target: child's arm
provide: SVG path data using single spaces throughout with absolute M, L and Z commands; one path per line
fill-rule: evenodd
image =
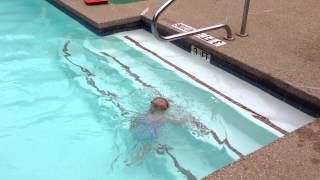
M 188 120 L 188 118 L 186 117 L 184 117 L 179 120 L 177 120 L 172 117 L 168 115 L 166 117 L 167 121 L 175 125 L 181 125 L 187 122 Z

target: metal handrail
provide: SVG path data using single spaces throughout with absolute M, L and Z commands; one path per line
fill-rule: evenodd
M 173 35 L 165 36 L 160 35 L 158 31 L 157 22 L 159 18 L 159 16 L 176 0 L 169 0 L 158 9 L 153 17 L 152 23 L 151 26 L 151 30 L 154 36 L 160 40 L 168 41 L 172 41 L 180 39 L 186 37 L 201 33 L 213 30 L 223 29 L 226 31 L 227 35 L 225 38 L 227 40 L 234 40 L 231 28 L 230 29 L 229 25 L 223 24 L 219 24 L 208 27 L 195 30 L 188 32 L 181 33 Z
M 242 20 L 241 29 L 239 33 L 235 33 L 239 36 L 242 37 L 247 37 L 248 35 L 248 33 L 246 31 L 246 27 L 248 15 L 250 3 L 250 0 L 245 0 L 244 8 L 243 13 Z

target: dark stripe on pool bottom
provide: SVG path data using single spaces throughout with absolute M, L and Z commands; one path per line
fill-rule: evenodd
M 85 73 L 86 77 L 85 77 L 87 84 L 94 88 L 98 92 L 102 95 L 109 98 L 105 100 L 109 101 L 118 108 L 121 113 L 122 116 L 128 115 L 129 113 L 125 108 L 121 106 L 118 102 L 114 101 L 114 98 L 118 96 L 117 95 L 109 91 L 107 91 L 100 89 L 98 86 L 97 87 L 95 82 L 91 77 L 96 75 L 86 68 L 75 63 L 69 58 L 69 57 L 73 56 L 69 53 L 68 45 L 69 47 L 70 41 L 68 41 L 64 44 L 63 51 L 64 55 L 63 55 L 68 62 L 77 67 L 83 72 Z
M 140 83 L 144 86 L 149 88 L 153 88 L 152 86 L 141 80 L 140 76 L 139 76 L 131 71 L 129 66 L 126 65 L 120 62 L 118 59 L 111 55 L 105 52 L 99 52 L 102 54 L 106 56 L 111 58 L 123 68 L 128 74 L 134 78 L 134 80 L 135 80 Z
M 150 53 L 162 61 L 171 66 L 180 72 L 186 75 L 190 78 L 194 80 L 196 82 L 204 86 L 209 89 L 213 92 L 221 96 L 232 103 L 245 110 L 253 114 L 252 116 L 258 120 L 259 120 L 278 131 L 285 135 L 289 133 L 288 132 L 280 127 L 279 127 L 271 122 L 268 118 L 258 113 L 251 109 L 240 103 L 228 96 L 219 91 L 206 83 L 202 81 L 193 75 L 189 73 L 177 66 L 170 62 L 151 50 L 141 45 L 140 43 L 128 36 L 124 36 L 125 38 L 133 43 L 138 47 Z
M 209 134 L 215 139 L 218 144 L 222 145 L 224 144 L 232 151 L 240 157 L 244 156 L 241 152 L 231 145 L 232 144 L 228 141 L 227 136 L 224 140 L 220 140 L 220 139 L 216 133 L 217 132 L 215 132 L 207 127 L 202 123 L 194 118 L 191 121 L 192 125 L 199 129 L 201 133 L 205 135 L 209 135 Z
M 176 158 L 170 153 L 168 147 L 170 146 L 159 144 L 157 145 L 161 146 L 157 149 L 158 154 L 163 154 L 163 151 L 167 153 L 170 156 L 174 163 L 174 165 L 178 170 L 179 171 L 187 177 L 187 180 L 196 180 L 196 178 L 190 171 L 186 169 L 181 166 Z

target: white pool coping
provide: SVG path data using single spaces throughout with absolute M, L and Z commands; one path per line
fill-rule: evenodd
M 252 118 L 252 114 L 241 109 L 226 99 L 214 93 L 204 86 L 196 82 L 187 76 L 178 71 L 172 67 L 161 61 L 156 57 L 150 53 L 134 46 L 134 44 L 125 39 L 124 36 L 128 36 L 138 42 L 143 46 L 158 54 L 178 67 L 198 78 L 203 82 L 213 87 L 217 90 L 230 97 L 243 105 L 268 118 L 275 125 L 289 132 L 291 132 L 311 122 L 314 118 L 311 116 L 276 98 L 256 87 L 221 69 L 208 63 L 207 61 L 199 57 L 186 52 L 186 51 L 170 43 L 157 40 L 148 32 L 144 30 L 134 30 L 115 34 L 115 36 L 119 37 L 138 50 L 151 57 L 168 68 L 177 72 L 177 74 L 191 82 L 197 86 L 213 94 L 248 117 L 257 124 L 267 128 L 280 136 L 281 136 L 281 133 L 261 122 L 256 119 Z

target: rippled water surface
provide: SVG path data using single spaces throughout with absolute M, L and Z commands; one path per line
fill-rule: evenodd
M 192 85 L 172 71 L 167 69 L 133 47 L 123 38 L 114 36 L 98 37 L 45 1 L 35 0 L 11 0 L 0 3 L 0 128 L 0 180 L 77 180 L 142 179 L 198 179 L 277 139 L 277 136 L 258 126 L 211 94 Z M 165 125 L 160 129 L 158 142 L 148 149 L 133 137 L 129 130 L 130 123 L 138 114 L 147 110 L 153 97 L 163 95 L 170 99 L 171 106 L 170 114 L 178 118 L 189 113 L 190 123 L 180 127 Z M 135 159 L 138 154 L 143 154 L 143 158 Z

